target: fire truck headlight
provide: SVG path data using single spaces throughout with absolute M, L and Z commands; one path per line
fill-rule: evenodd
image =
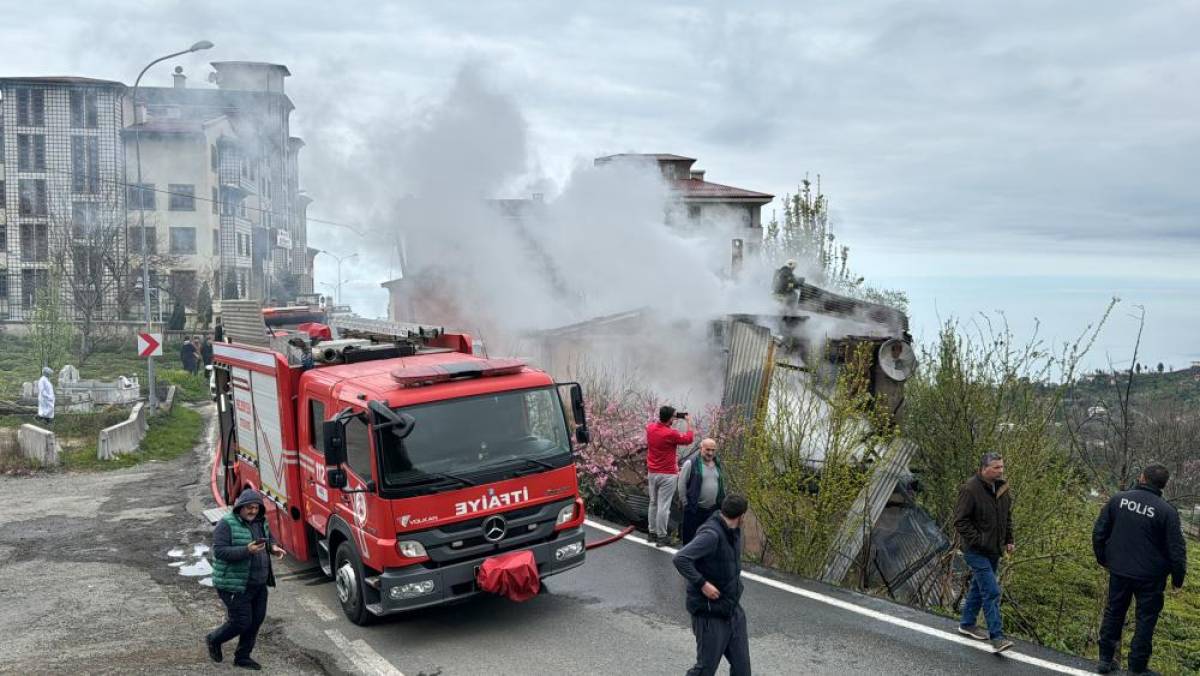
M 576 542 L 571 544 L 560 547 L 555 551 L 555 559 L 558 561 L 562 561 L 582 554 L 584 550 L 584 542 Z
M 435 588 L 435 584 L 432 579 L 415 582 L 407 583 L 392 587 L 389 591 L 389 596 L 393 599 L 402 599 L 411 598 L 428 594 L 433 592 Z
M 426 550 L 420 542 L 410 540 L 406 541 L 399 541 L 396 546 L 399 554 L 404 557 L 409 558 L 422 558 L 427 556 Z
M 570 522 L 576 517 L 576 505 L 573 503 L 566 506 L 561 509 L 557 517 L 556 526 Z

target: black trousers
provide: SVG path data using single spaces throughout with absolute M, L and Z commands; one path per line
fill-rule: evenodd
M 1136 598 L 1135 628 L 1127 664 L 1128 671 L 1141 672 L 1147 669 L 1152 650 L 1152 640 L 1155 627 L 1164 604 L 1165 577 L 1157 580 L 1142 580 L 1124 577 L 1110 573 L 1108 597 L 1100 632 L 1099 645 L 1099 654 L 1101 661 L 1111 661 L 1121 640 L 1122 631 L 1128 609 L 1132 599 Z
M 718 508 L 706 509 L 698 506 L 694 508 L 684 508 L 680 530 L 680 538 L 683 545 L 687 544 L 693 539 L 698 528 L 716 512 Z
M 692 615 L 692 625 L 697 645 L 697 653 L 696 664 L 686 672 L 687 676 L 714 676 L 723 656 L 730 663 L 730 676 L 751 676 L 750 658 L 745 614 L 739 606 L 732 617 L 728 618 L 699 615 Z
M 244 593 L 236 593 L 218 590 L 218 594 L 228 610 L 226 622 L 208 635 L 208 640 L 219 646 L 235 637 L 240 637 L 235 652 L 235 659 L 248 659 L 256 643 L 257 635 L 266 614 L 268 594 L 266 585 L 248 585 Z

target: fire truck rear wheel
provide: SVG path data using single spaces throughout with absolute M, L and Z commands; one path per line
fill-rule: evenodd
M 338 598 L 344 613 L 350 621 L 357 625 L 363 626 L 369 624 L 374 617 L 366 607 L 363 568 L 358 556 L 350 542 L 343 542 L 337 550 L 334 568 L 334 580 Z

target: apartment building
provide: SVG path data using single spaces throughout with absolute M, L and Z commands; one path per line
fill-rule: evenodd
M 177 299 L 193 310 L 201 284 L 208 282 L 213 298 L 256 298 L 283 302 L 313 291 L 313 251 L 308 248 L 306 210 L 311 200 L 299 188 L 298 158 L 304 142 L 290 135 L 290 113 L 295 109 L 282 84 L 290 72 L 283 64 L 214 61 L 208 81 L 217 86 L 187 87 L 187 77 L 177 67 L 172 87 L 140 87 L 136 103 L 129 88 L 118 82 L 77 77 L 0 77 L 0 321 L 28 321 L 39 293 L 55 278 L 62 299 L 79 320 L 136 321 L 142 316 L 141 264 L 143 255 L 150 258 L 151 317 L 157 320 L 169 313 Z M 146 243 L 143 253 L 141 224 L 144 220 Z M 143 181 L 137 185 L 138 157 Z
M 0 320 L 25 321 L 31 316 L 39 291 L 46 289 L 52 272 L 81 281 L 60 286 L 65 300 L 77 305 L 88 304 L 114 315 L 123 295 L 117 284 L 97 282 L 102 268 L 112 262 L 82 251 L 83 243 L 95 237 L 95 229 L 104 221 L 114 222 L 125 208 L 121 186 L 124 157 L 120 134 L 126 117 L 122 104 L 126 88 L 122 83 L 81 77 L 0 77 Z

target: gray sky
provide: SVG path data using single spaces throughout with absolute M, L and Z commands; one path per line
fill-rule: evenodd
M 209 60 L 262 60 L 289 65 L 294 129 L 307 140 L 301 181 L 316 200 L 309 214 L 336 221 L 362 216 L 345 183 L 354 174 L 351 149 L 386 135 L 387 125 L 408 126 L 446 93 L 464 63 L 477 64 L 494 89 L 511 98 L 525 123 L 525 177 L 500 188 L 511 195 L 560 189 L 573 169 L 594 156 L 616 152 L 670 152 L 697 157 L 709 180 L 783 195 L 807 173 L 822 175 L 840 238 L 851 247 L 851 264 L 875 283 L 908 290 L 917 337 L 929 337 L 940 318 L 1001 310 L 1020 334 L 1040 318 L 1042 335 L 1059 341 L 1082 331 L 1114 295 L 1124 299 L 1093 355 L 1093 363 L 1126 361 L 1136 323 L 1127 315 L 1135 303 L 1147 308 L 1142 362 L 1181 365 L 1200 357 L 1200 272 L 1200 197 L 1194 185 L 1200 169 L 1200 6 L 1193 2 L 961 3 L 894 2 L 822 3 L 582 3 L 536 2 L 351 4 L 146 2 L 32 3 L 4 1 L 0 34 L 4 75 L 72 74 L 131 81 L 145 61 L 203 38 L 217 43 L 215 50 L 178 61 L 193 76 L 203 76 Z M 346 293 L 365 313 L 382 312 L 384 263 L 354 266 Z M 316 225 L 311 235 L 368 252 L 370 244 Z M 146 77 L 151 84 L 167 85 L 171 66 L 163 65 Z M 317 269 L 320 281 L 333 280 L 332 264 Z

